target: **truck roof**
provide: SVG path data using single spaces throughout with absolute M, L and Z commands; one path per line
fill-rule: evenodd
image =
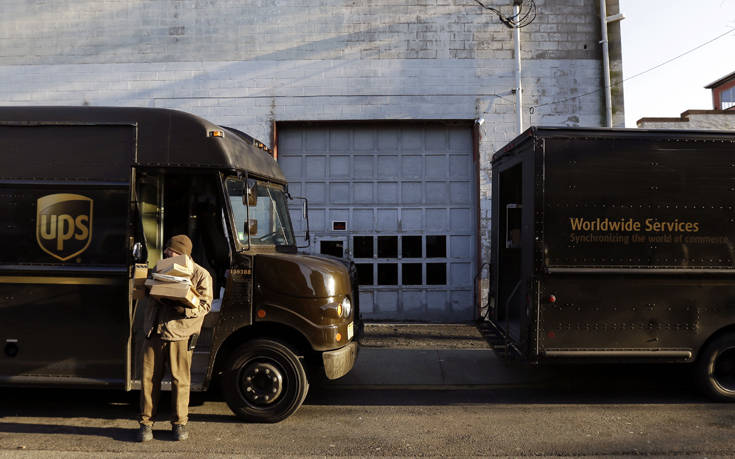
M 247 171 L 264 178 L 282 182 L 286 181 L 281 169 L 262 143 L 239 131 L 222 127 L 195 115 L 175 110 L 156 108 L 124 107 L 76 107 L 49 106 L 45 107 L 0 107 L 0 126 L 60 126 L 129 125 L 135 127 L 137 140 L 135 153 L 130 165 L 161 167 L 199 167 Z M 223 135 L 212 134 L 219 130 Z M 58 148 L 63 149 L 64 145 L 60 143 Z M 59 154 L 50 151 L 49 155 Z
M 518 147 L 534 138 L 573 138 L 602 139 L 607 138 L 621 139 L 625 138 L 632 139 L 653 139 L 673 141 L 718 141 L 735 142 L 735 131 L 699 130 L 654 129 L 624 128 L 578 127 L 532 126 L 505 145 L 493 155 L 492 162 L 497 160 Z

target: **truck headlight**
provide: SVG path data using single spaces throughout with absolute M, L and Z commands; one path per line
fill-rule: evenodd
M 342 317 L 349 317 L 351 313 L 351 309 L 352 307 L 351 302 L 348 297 L 345 297 L 341 303 Z

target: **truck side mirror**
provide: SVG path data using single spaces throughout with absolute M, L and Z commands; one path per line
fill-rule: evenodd
M 305 242 L 308 243 L 304 246 L 298 246 L 298 248 L 305 248 L 310 246 L 310 233 L 308 213 L 308 199 L 305 197 L 293 197 L 289 194 L 289 199 L 299 200 L 303 200 L 302 211 L 302 215 L 306 223 Z
M 141 242 L 137 242 L 133 245 L 132 252 L 132 256 L 136 264 L 137 263 L 141 263 L 145 261 L 147 257 L 145 247 Z
M 249 219 L 245 224 L 245 230 L 246 234 L 253 235 L 257 234 L 258 230 L 258 221 L 254 219 Z

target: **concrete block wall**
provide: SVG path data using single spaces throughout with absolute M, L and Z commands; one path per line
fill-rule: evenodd
M 0 105 L 116 105 L 166 107 L 189 111 L 224 125 L 236 127 L 271 145 L 273 121 L 302 120 L 447 119 L 486 119 L 481 128 L 480 156 L 481 250 L 486 263 L 490 222 L 490 155 L 518 134 L 515 123 L 514 72 L 512 31 L 501 24 L 494 14 L 470 0 L 68 0 L 3 0 L 0 35 Z M 524 125 L 600 126 L 604 121 L 601 67 L 599 4 L 598 0 L 538 0 L 536 21 L 521 30 L 523 69 Z M 612 69 L 620 69 L 619 34 L 611 33 Z M 623 126 L 622 93 L 615 94 L 615 125 Z M 511 0 L 483 1 L 510 15 Z M 609 15 L 618 12 L 618 0 L 607 0 Z

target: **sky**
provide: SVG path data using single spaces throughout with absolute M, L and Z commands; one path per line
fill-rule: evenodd
M 711 91 L 703 87 L 735 71 L 735 0 L 620 0 L 620 9 L 625 18 L 621 23 L 623 62 L 623 77 L 627 79 L 688 51 L 730 30 L 729 34 L 659 68 L 626 81 L 624 85 L 626 127 L 636 127 L 636 121 L 643 117 L 677 117 L 683 112 L 690 109 L 713 109 Z

